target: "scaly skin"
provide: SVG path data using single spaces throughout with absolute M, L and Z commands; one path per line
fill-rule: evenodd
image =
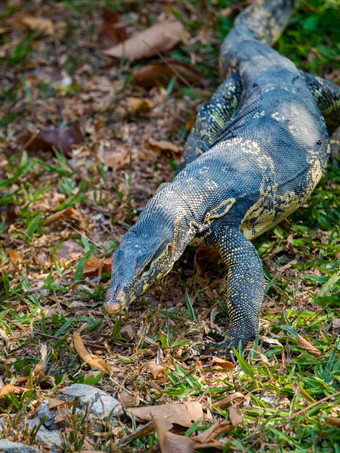
M 279 222 L 304 203 L 320 179 L 329 155 L 329 141 L 324 119 L 318 107 L 339 124 L 340 88 L 333 84 L 297 70 L 294 64 L 269 47 L 279 35 L 287 22 L 294 4 L 292 0 L 257 0 L 236 19 L 235 24 L 222 46 L 220 65 L 225 74 L 231 74 L 201 110 L 195 125 L 187 140 L 182 161 L 173 182 L 158 191 L 146 206 L 137 222 L 124 237 L 113 258 L 114 272 L 105 305 L 108 312 L 115 313 L 126 307 L 153 283 L 166 275 L 189 244 L 198 244 L 203 241 L 218 249 L 228 268 L 228 286 L 227 303 L 229 314 L 229 323 L 224 340 L 217 344 L 207 344 L 204 351 L 228 353 L 233 348 L 255 338 L 258 323 L 257 318 L 263 297 L 264 281 L 261 262 L 251 240 Z

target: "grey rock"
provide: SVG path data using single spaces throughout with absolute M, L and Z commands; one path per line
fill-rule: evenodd
M 26 445 L 22 443 L 16 442 L 12 442 L 5 439 L 0 439 L 0 450 L 1 452 L 10 453 L 36 453 L 38 450 L 31 446 Z
M 47 429 L 52 430 L 59 429 L 67 426 L 66 422 L 62 420 L 57 422 L 55 421 L 55 417 L 59 414 L 58 410 L 49 410 L 49 404 L 48 400 L 45 400 L 42 404 L 39 410 L 38 415 L 39 419 L 40 419 L 45 416 L 46 416 L 45 420 L 44 420 L 43 424 Z
M 111 417 L 116 417 L 118 413 L 122 411 L 122 407 L 120 403 L 106 392 L 102 390 L 92 386 L 84 384 L 74 384 L 62 390 L 67 397 L 72 400 L 79 397 L 79 403 L 81 407 L 82 407 L 88 404 L 89 408 L 89 412 L 101 418 L 108 417 L 111 413 Z
M 55 430 L 49 431 L 46 427 L 42 425 L 39 429 L 36 435 L 35 440 L 36 442 L 40 442 L 44 444 L 46 444 L 50 447 L 56 446 L 55 447 L 61 448 L 62 444 L 62 441 L 60 436 L 59 431 Z M 39 418 L 37 418 L 33 419 L 27 420 L 27 424 L 28 424 L 30 429 L 32 429 L 40 423 L 40 422 Z

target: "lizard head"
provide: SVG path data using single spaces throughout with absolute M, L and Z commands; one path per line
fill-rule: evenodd
M 186 216 L 186 211 L 181 207 L 176 205 L 176 200 L 171 204 L 170 200 L 162 199 L 170 196 L 163 192 L 169 192 L 164 189 L 151 200 L 144 209 L 137 223 L 125 234 L 119 247 L 114 254 L 112 264 L 112 274 L 111 283 L 106 296 L 105 309 L 110 313 L 116 313 L 125 308 L 139 296 L 145 292 L 153 283 L 166 275 L 183 252 L 191 239 L 195 235 L 193 231 L 189 232 Z

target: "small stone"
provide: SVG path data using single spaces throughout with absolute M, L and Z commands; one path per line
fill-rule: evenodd
M 50 447 L 56 447 L 61 448 L 62 446 L 62 441 L 58 430 L 53 430 L 51 431 L 46 428 L 42 425 L 39 429 L 35 437 L 35 441 L 38 442 L 46 444 Z M 40 422 L 41 421 L 37 418 L 33 419 L 27 420 L 27 424 L 28 424 L 31 430 L 37 426 Z
M 335 333 L 339 333 L 340 335 L 340 318 L 335 318 L 334 320 L 333 318 L 332 324 L 332 328 Z
M 116 399 L 112 397 L 106 392 L 102 390 L 92 386 L 84 384 L 74 384 L 70 386 L 63 389 L 63 393 L 69 397 L 69 399 L 74 400 L 75 398 L 79 398 L 79 403 L 81 407 L 86 405 L 88 402 L 88 408 L 89 412 L 97 416 L 102 417 L 108 417 L 111 413 L 111 417 L 116 417 L 118 413 L 122 411 L 122 407 L 120 403 Z
M 16 442 L 12 442 L 5 439 L 1 439 L 0 442 L 0 451 L 6 453 L 36 453 L 38 450 L 31 446 L 26 445 L 22 443 Z
M 50 410 L 49 407 L 49 401 L 45 400 L 42 404 L 38 412 L 38 416 L 40 420 L 43 416 L 46 416 L 45 421 L 44 419 L 43 425 L 49 430 L 53 430 L 62 428 L 67 426 L 67 423 L 64 421 L 56 421 L 55 419 L 58 414 L 59 416 L 59 411 L 57 410 Z
M 120 333 L 124 338 L 130 341 L 132 341 L 135 339 L 136 335 L 136 330 L 130 325 L 126 325 L 121 328 Z

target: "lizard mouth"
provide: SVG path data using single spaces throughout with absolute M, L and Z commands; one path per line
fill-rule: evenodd
M 109 288 L 107 295 L 106 300 L 104 305 L 105 309 L 108 313 L 114 314 L 124 309 L 127 305 L 127 300 L 126 295 L 123 290 L 118 293 L 119 294 L 113 295 Z

